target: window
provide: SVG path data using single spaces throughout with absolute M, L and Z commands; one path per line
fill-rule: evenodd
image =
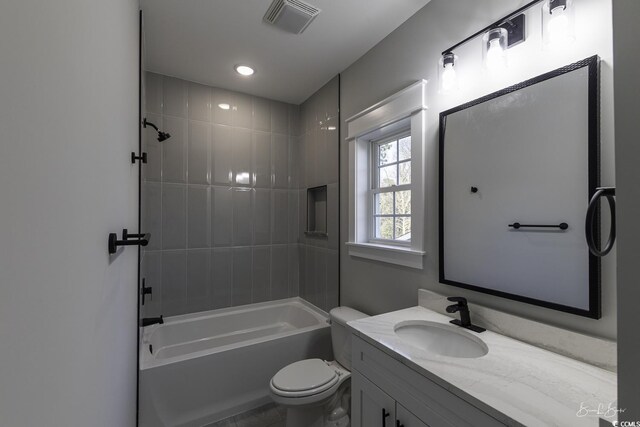
M 411 241 L 411 198 L 412 194 L 411 177 L 411 136 L 409 132 L 373 142 L 371 147 L 372 159 L 372 175 L 371 204 L 372 208 L 370 241 L 409 245 Z
M 346 244 L 349 256 L 420 269 L 424 267 L 425 222 L 425 171 L 426 81 L 421 80 L 347 119 L 348 165 L 349 170 L 348 238 Z

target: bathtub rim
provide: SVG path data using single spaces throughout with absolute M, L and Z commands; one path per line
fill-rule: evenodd
M 284 306 L 293 304 L 301 306 L 318 320 L 316 324 L 306 327 L 252 339 L 236 343 L 229 344 L 197 351 L 183 355 L 175 356 L 162 359 L 156 359 L 150 355 L 148 347 L 150 336 L 163 325 L 155 325 L 140 327 L 139 370 L 142 371 L 209 355 L 285 337 L 330 327 L 329 314 L 298 296 L 283 299 L 203 311 L 173 316 L 165 318 L 165 324 L 185 323 L 197 320 L 201 318 L 222 316 L 231 313 L 251 311 L 264 307 Z

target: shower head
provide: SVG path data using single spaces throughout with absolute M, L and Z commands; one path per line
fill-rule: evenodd
M 170 138 L 171 136 L 170 134 L 165 132 L 159 131 L 158 132 L 158 141 L 161 142 L 166 140 Z
M 169 133 L 161 131 L 159 129 L 156 125 L 144 118 L 143 122 L 143 126 L 145 129 L 148 125 L 154 129 L 158 132 L 158 135 L 157 140 L 160 142 L 164 141 L 170 138 L 171 136 Z

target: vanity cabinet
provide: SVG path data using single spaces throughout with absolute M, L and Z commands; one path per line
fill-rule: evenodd
M 352 335 L 352 427 L 458 427 L 462 426 L 475 427 L 493 427 L 505 425 L 495 418 L 404 364 L 355 335 Z
M 406 427 L 429 427 L 390 396 L 362 375 L 354 375 L 352 378 L 352 399 L 353 403 L 352 412 L 352 426 L 358 426 Z

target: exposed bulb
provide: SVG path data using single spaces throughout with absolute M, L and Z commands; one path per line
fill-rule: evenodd
M 504 50 L 500 44 L 500 40 L 497 38 L 489 41 L 489 46 L 486 55 L 486 65 L 489 70 L 494 71 L 498 71 L 502 70 L 505 66 L 504 57 Z
M 457 77 L 456 75 L 456 71 L 452 63 L 445 64 L 441 76 L 441 81 L 442 91 L 445 92 L 455 89 Z
M 547 27 L 549 41 L 553 46 L 558 46 L 570 43 L 572 40 L 570 29 L 569 20 L 564 8 L 559 7 L 551 11 L 551 17 L 549 20 Z

